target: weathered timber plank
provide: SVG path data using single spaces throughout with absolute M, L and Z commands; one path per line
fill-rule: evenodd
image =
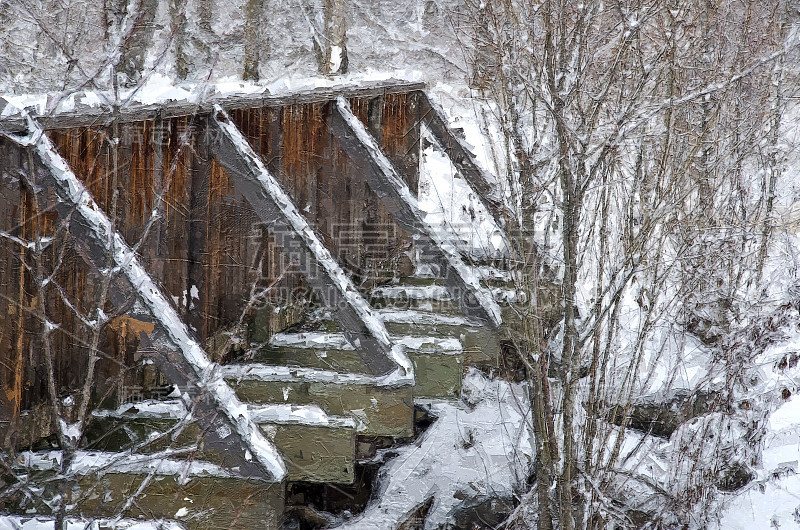
M 465 363 L 465 354 L 450 355 L 432 354 L 411 354 L 410 357 L 415 366 L 416 373 L 426 375 L 417 377 L 417 383 L 414 390 L 415 398 L 458 398 L 461 393 L 463 375 Z
M 299 481 L 349 483 L 353 481 L 356 433 L 354 421 L 349 418 L 326 415 L 319 407 L 280 404 L 250 407 L 251 417 L 280 452 L 287 466 L 287 481 Z M 114 411 L 98 411 L 86 436 L 88 446 L 91 450 L 116 453 L 128 451 L 136 445 L 140 455 L 199 446 L 204 433 L 196 421 L 186 425 L 177 437 L 169 434 L 188 413 L 182 403 L 160 401 L 125 405 Z M 204 448 L 192 453 L 193 459 L 224 467 L 224 456 Z
M 241 398 L 251 403 L 268 404 L 318 405 L 326 414 L 337 416 L 351 416 L 360 423 L 360 434 L 375 436 L 408 437 L 413 436 L 413 389 L 409 385 L 398 387 L 377 386 L 374 378 L 358 375 L 306 369 L 291 369 L 252 364 L 244 365 L 230 365 L 223 367 L 228 381 Z
M 318 88 L 286 94 L 258 93 L 211 97 L 203 101 L 173 101 L 151 104 L 127 103 L 117 110 L 116 117 L 120 122 L 130 122 L 178 117 L 211 113 L 215 104 L 229 110 L 269 106 L 280 106 L 298 103 L 308 103 L 328 101 L 340 95 L 347 97 L 369 97 L 392 93 L 420 91 L 424 89 L 424 83 L 412 83 L 394 80 L 388 80 L 379 82 L 356 85 L 342 85 Z M 94 106 L 82 105 L 78 101 L 72 110 L 59 112 L 49 115 L 33 115 L 45 129 L 59 129 L 101 125 L 111 121 L 115 114 L 109 106 Z M 27 127 L 24 118 L 18 114 L 13 114 L 6 118 L 0 119 L 0 130 L 12 133 L 24 133 Z
M 484 326 L 461 317 L 411 310 L 382 309 L 377 311 L 384 320 L 387 329 L 392 336 L 420 336 L 449 338 L 458 338 L 468 362 L 476 362 L 494 359 L 500 350 L 498 333 L 490 327 Z
M 375 139 L 352 112 L 346 100 L 339 96 L 332 112 L 331 125 L 338 138 L 343 149 L 347 152 L 354 164 L 361 164 L 369 185 L 381 199 L 386 207 L 400 224 L 417 235 L 416 243 L 426 259 L 438 264 L 445 286 L 465 314 L 478 318 L 498 328 L 502 322 L 500 309 L 488 291 L 480 285 L 479 280 L 468 268 L 453 245 L 449 242 L 446 234 L 441 234 L 426 223 L 418 206 L 417 200 L 389 160 L 382 152 Z
M 341 325 L 346 336 L 361 354 L 371 374 L 385 376 L 399 371 L 399 377 L 413 381 L 413 368 L 400 349 L 393 348 L 383 324 L 326 248 L 288 194 L 269 172 L 221 107 L 217 107 L 209 122 L 209 129 L 212 133 L 211 145 L 217 159 L 233 176 L 237 189 L 251 204 L 263 222 L 269 226 L 271 233 L 281 247 L 296 261 L 299 271 L 304 274 L 309 284 L 327 306 L 332 308 L 335 320 Z
M 74 514 L 89 518 L 126 516 L 137 519 L 177 519 L 189 529 L 257 529 L 277 530 L 284 510 L 285 484 L 240 477 L 212 463 L 195 459 L 187 447 L 153 454 L 134 454 L 94 451 L 79 451 L 69 464 L 68 473 L 77 478 L 79 488 L 68 489 L 65 500 Z M 17 472 L 36 477 L 42 484 L 57 485 L 56 474 L 64 456 L 58 451 L 22 453 L 15 466 Z M 21 508 L 10 506 L 12 512 Z
M 197 398 L 195 404 L 202 416 L 214 418 L 217 412 L 221 413 L 221 428 L 213 430 L 207 440 L 208 445 L 219 445 L 221 451 L 229 451 L 235 457 L 242 475 L 282 481 L 287 473 L 279 453 L 250 418 L 247 410 L 221 376 L 216 364 L 210 362 L 205 352 L 192 335 L 164 294 L 141 265 L 137 256 L 113 227 L 114 226 L 67 164 L 59 155 L 39 124 L 28 118 L 29 134 L 18 141 L 29 146 L 39 166 L 31 169 L 38 184 L 53 191 L 57 199 L 54 206 L 62 219 L 69 219 L 70 233 L 86 246 L 83 256 L 99 270 L 106 268 L 106 260 L 110 256 L 119 275 L 116 284 L 126 296 L 112 297 L 112 303 L 124 304 L 130 294 L 136 299 L 138 311 L 150 317 L 156 328 L 150 340 L 161 355 L 154 356 L 159 368 L 184 390 L 188 406 L 192 406 L 190 393 Z M 248 449 L 254 458 L 251 462 L 245 457 Z
M 262 428 L 269 439 L 279 448 L 288 468 L 288 481 L 304 481 L 322 483 L 334 483 L 349 484 L 354 481 L 354 476 L 356 433 L 354 428 L 327 426 L 313 426 L 298 424 L 264 424 Z
M 466 360 L 485 360 L 481 349 L 474 347 L 464 350 L 459 339 L 452 337 L 418 336 L 400 335 L 392 336 L 392 340 L 403 345 L 409 358 L 415 366 L 415 383 L 413 394 L 415 398 L 458 397 L 461 386 L 461 375 Z M 365 368 L 360 358 L 340 333 L 330 333 L 305 332 L 301 333 L 280 333 L 273 336 L 270 344 L 260 349 L 254 358 L 254 362 L 270 365 L 344 373 L 365 373 Z M 458 332 L 469 342 L 477 331 L 462 327 Z M 311 370 L 299 370 L 299 374 Z
M 278 530 L 283 509 L 283 484 L 248 481 L 239 478 L 193 477 L 184 482 L 177 476 L 166 476 L 160 475 L 153 478 L 127 513 L 134 518 L 178 518 L 189 530 L 252 529 Z M 94 488 L 95 495 L 78 503 L 77 510 L 88 516 L 104 515 L 116 516 L 129 497 L 137 491 L 147 475 L 108 473 L 98 480 L 88 477 L 79 481 L 82 488 Z M 185 499 L 193 499 L 193 503 Z

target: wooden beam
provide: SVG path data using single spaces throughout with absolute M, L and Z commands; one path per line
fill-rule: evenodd
M 221 107 L 217 106 L 209 121 L 209 131 L 212 136 L 210 144 L 216 158 L 232 175 L 237 191 L 246 198 L 262 221 L 268 225 L 270 233 L 296 263 L 300 272 L 304 274 L 309 284 L 328 307 L 332 308 L 334 319 L 341 325 L 348 340 L 355 346 L 371 374 L 381 376 L 395 374 L 413 383 L 413 368 L 401 349 L 393 348 L 383 322 L 359 292 L 314 231 L 288 194 L 283 189 L 277 179 L 272 176 L 244 137 Z
M 374 97 L 390 93 L 421 91 L 425 84 L 393 80 L 356 85 L 341 85 L 317 88 L 289 93 L 271 94 L 265 91 L 252 94 L 238 94 L 219 96 L 212 95 L 206 99 L 199 101 L 182 100 L 148 104 L 132 102 L 122 105 L 116 114 L 108 105 L 91 105 L 83 104 L 79 93 L 74 96 L 76 103 L 70 110 L 58 111 L 49 115 L 39 115 L 31 113 L 44 129 L 60 129 L 93 126 L 103 126 L 116 117 L 120 123 L 169 118 L 180 116 L 200 115 L 212 112 L 215 104 L 229 110 L 329 101 L 340 95 L 347 97 Z M 15 133 L 24 133 L 28 130 L 25 120 L 20 113 L 4 113 L 0 110 L 0 132 Z
M 445 286 L 465 314 L 487 322 L 494 327 L 499 327 L 502 322 L 501 313 L 490 292 L 480 285 L 478 277 L 466 266 L 457 250 L 449 241 L 449 235 L 433 228 L 425 222 L 416 197 L 407 186 L 393 165 L 382 152 L 377 142 L 362 123 L 352 112 L 345 98 L 338 97 L 332 111 L 331 126 L 342 147 L 348 154 L 353 164 L 360 166 L 367 179 L 368 184 L 399 223 L 416 235 L 415 243 L 427 260 L 438 263 Z
M 159 352 L 154 358 L 159 367 L 180 389 L 187 407 L 193 408 L 209 429 L 205 439 L 207 446 L 222 455 L 233 458 L 242 476 L 259 478 L 279 482 L 286 477 L 286 468 L 280 455 L 251 418 L 247 409 L 224 379 L 216 363 L 212 363 L 198 341 L 183 322 L 162 290 L 144 269 L 135 253 L 115 230 L 112 223 L 56 150 L 40 125 L 26 115 L 29 133 L 14 140 L 32 150 L 36 165 L 30 171 L 37 184 L 52 192 L 55 197 L 55 208 L 61 219 L 68 220 L 70 233 L 81 246 L 81 255 L 98 270 L 106 268 L 109 256 L 114 264 L 115 292 L 110 301 L 117 307 L 123 307 L 133 298 L 135 307 L 128 313 L 145 315 L 155 324 L 155 330 L 147 340 L 152 351 Z

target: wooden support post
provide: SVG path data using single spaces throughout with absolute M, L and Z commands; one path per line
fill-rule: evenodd
M 362 296 L 335 260 L 278 181 L 272 176 L 244 137 L 221 107 L 217 107 L 209 122 L 209 130 L 212 134 L 211 147 L 217 159 L 232 175 L 238 192 L 246 198 L 263 222 L 267 224 L 278 245 L 297 263 L 298 269 L 327 306 L 333 309 L 334 319 L 341 325 L 346 336 L 362 357 L 371 374 L 381 376 L 395 375 L 413 383 L 413 368 L 401 349 L 393 348 L 383 322 Z
M 83 247 L 81 253 L 88 262 L 99 270 L 104 269 L 107 255 L 113 255 L 114 269 L 105 273 L 115 274 L 115 293 L 111 300 L 118 308 L 133 298 L 134 304 L 131 314 L 152 320 L 155 328 L 149 339 L 150 350 L 160 352 L 154 358 L 161 370 L 180 388 L 187 406 L 206 422 L 206 446 L 235 462 L 242 476 L 281 482 L 286 476 L 286 468 L 280 455 L 252 419 L 248 409 L 222 377 L 218 365 L 209 361 L 208 356 L 183 322 L 163 291 L 144 269 L 136 255 L 118 232 L 114 232 L 112 223 L 59 154 L 39 124 L 23 113 L 28 122 L 29 135 L 16 139 L 20 144 L 28 146 L 33 152 L 39 166 L 31 169 L 38 184 L 54 193 L 56 200 L 55 208 L 61 219 L 68 220 L 70 233 Z
M 499 327 L 502 322 L 500 310 L 489 291 L 480 285 L 479 279 L 463 262 L 457 250 L 449 241 L 448 235 L 441 233 L 426 223 L 418 206 L 417 198 L 410 190 L 387 157 L 383 154 L 377 142 L 362 123 L 352 112 L 347 101 L 340 96 L 333 107 L 330 126 L 354 164 L 361 167 L 370 186 L 399 224 L 416 235 L 416 243 L 428 260 L 438 263 L 445 286 L 465 314 L 487 322 L 494 327 Z

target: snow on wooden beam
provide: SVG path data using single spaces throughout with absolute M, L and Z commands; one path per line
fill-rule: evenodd
M 419 100 L 421 120 L 430 130 L 436 140 L 446 153 L 456 168 L 469 184 L 486 209 L 492 216 L 498 227 L 505 227 L 505 222 L 502 207 L 503 202 L 490 183 L 492 180 L 478 164 L 468 144 L 448 126 L 447 119 L 442 109 L 428 98 L 424 91 L 421 91 Z
M 37 184 L 53 191 L 57 199 L 55 206 L 61 219 L 68 219 L 70 232 L 76 240 L 84 245 L 83 255 L 97 270 L 104 271 L 109 256 L 114 266 L 112 273 L 116 273 L 117 283 L 123 294 L 111 300 L 116 306 L 126 303 L 129 294 L 135 299 L 134 311 L 147 314 L 157 328 L 148 340 L 158 350 L 170 354 L 156 356 L 155 361 L 180 389 L 187 407 L 193 407 L 199 417 L 214 418 L 206 443 L 207 447 L 229 457 L 232 451 L 241 475 L 281 482 L 287 472 L 282 458 L 273 445 L 267 440 L 251 417 L 248 409 L 225 381 L 217 364 L 210 361 L 206 353 L 184 323 L 164 293 L 144 269 L 133 250 L 128 246 L 109 219 L 55 148 L 38 123 L 23 113 L 28 123 L 28 135 L 14 139 L 31 149 L 40 167 L 33 171 Z
M 213 94 L 214 86 L 210 86 L 211 95 L 201 98 L 191 97 L 181 100 L 166 100 L 153 103 L 139 103 L 134 100 L 125 103 L 116 111 L 109 106 L 98 104 L 98 97 L 94 94 L 74 94 L 69 110 L 58 110 L 45 116 L 46 96 L 42 96 L 40 115 L 32 110 L 31 115 L 35 117 L 45 129 L 57 129 L 104 125 L 114 119 L 120 122 L 132 122 L 211 113 L 215 104 L 229 110 L 255 108 L 330 101 L 339 95 L 359 98 L 380 96 L 385 94 L 413 92 L 424 89 L 424 83 L 390 80 L 362 83 L 357 85 L 343 84 L 298 91 L 270 93 L 266 88 L 254 93 L 244 94 Z M 0 108 L 0 131 L 15 133 L 25 133 L 27 124 L 19 112 L 4 112 Z M 90 100 L 93 104 L 85 104 L 81 102 Z
M 304 274 L 309 284 L 328 307 L 332 308 L 334 318 L 341 326 L 346 336 L 363 359 L 370 373 L 396 383 L 413 383 L 413 367 L 400 347 L 393 347 L 383 322 L 359 292 L 319 238 L 292 200 L 266 168 L 259 157 L 222 108 L 218 106 L 208 123 L 212 135 L 211 148 L 220 164 L 232 174 L 237 191 L 245 197 L 279 244 L 297 264 L 299 271 Z
M 457 250 L 449 240 L 448 234 L 438 231 L 425 222 L 416 197 L 405 183 L 393 165 L 382 152 L 377 142 L 351 110 L 349 105 L 343 97 L 338 97 L 331 116 L 331 127 L 353 163 L 362 167 L 368 183 L 387 209 L 401 225 L 416 235 L 415 243 L 427 259 L 439 263 L 444 284 L 465 314 L 476 317 L 498 328 L 502 324 L 501 311 L 489 291 L 482 287 L 477 276 L 463 261 Z

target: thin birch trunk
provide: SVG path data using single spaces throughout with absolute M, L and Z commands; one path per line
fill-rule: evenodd
M 349 64 L 348 57 L 346 32 L 347 28 L 346 17 L 346 0 L 324 0 L 324 29 L 323 38 L 324 52 L 321 56 L 323 61 L 321 71 L 327 75 L 338 75 L 347 73 Z
M 262 57 L 268 56 L 268 49 L 263 37 L 262 27 L 266 22 L 266 18 L 264 15 L 264 0 L 247 0 L 245 8 L 244 47 L 244 64 L 243 79 L 254 81 L 258 81 L 260 77 L 259 72 Z

